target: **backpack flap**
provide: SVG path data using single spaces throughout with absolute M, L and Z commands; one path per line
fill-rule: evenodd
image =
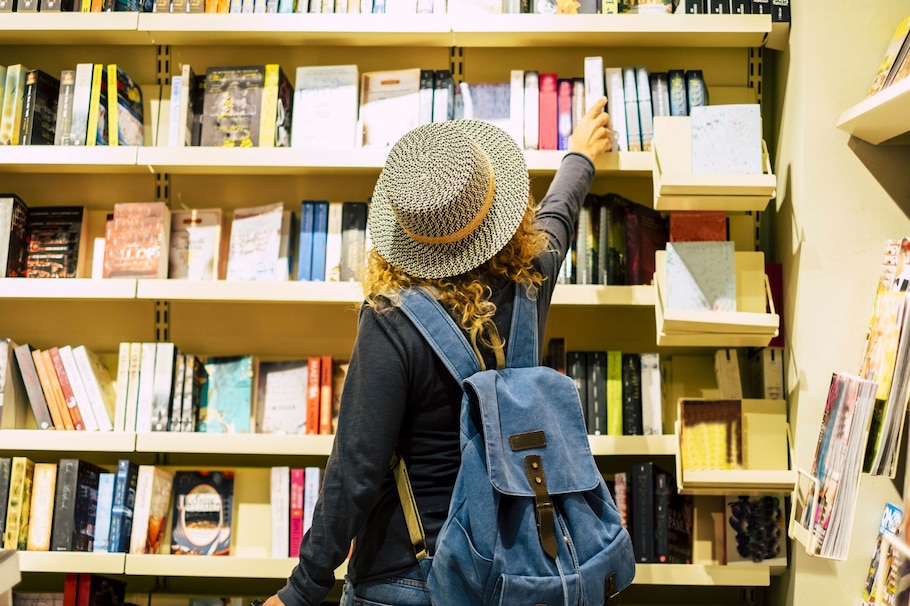
M 549 367 L 536 366 L 528 368 L 511 368 L 478 372 L 464 381 L 467 396 L 480 413 L 490 479 L 494 488 L 501 493 L 514 496 L 535 497 L 526 468 L 526 456 L 540 455 L 549 494 L 556 495 L 592 490 L 603 480 L 592 457 L 577 388 L 572 379 Z

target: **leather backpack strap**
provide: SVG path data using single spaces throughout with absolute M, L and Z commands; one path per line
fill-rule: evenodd
M 397 452 L 393 455 L 390 466 L 394 476 L 411 542 L 417 561 L 429 556 L 425 533 L 419 514 L 405 463 L 402 457 Z

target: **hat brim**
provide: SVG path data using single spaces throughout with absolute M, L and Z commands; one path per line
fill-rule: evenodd
M 488 213 L 473 233 L 458 242 L 438 244 L 421 243 L 413 239 L 402 229 L 386 196 L 382 183 L 383 174 L 390 169 L 387 164 L 377 181 L 369 207 L 369 225 L 371 241 L 378 253 L 389 263 L 416 277 L 434 279 L 459 275 L 476 268 L 495 256 L 509 241 L 515 233 L 527 209 L 529 190 L 529 179 L 524 154 L 510 135 L 500 128 L 486 122 L 475 120 L 456 120 L 448 123 L 470 137 L 488 156 L 493 168 L 495 183 L 492 205 Z

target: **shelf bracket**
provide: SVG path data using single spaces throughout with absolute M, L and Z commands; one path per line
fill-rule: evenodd
M 156 342 L 169 342 L 169 301 L 155 301 L 155 338 Z
M 170 45 L 157 45 L 156 79 L 159 87 L 169 86 L 171 83 L 170 64 L 171 62 Z M 156 201 L 165 201 L 170 207 L 170 181 L 168 173 L 155 173 L 155 183 Z M 161 137 L 165 135 L 159 132 L 157 136 Z M 152 144 L 158 144 L 157 141 Z
M 461 83 L 463 76 L 463 65 L 464 61 L 463 52 L 463 47 L 454 46 L 450 48 L 450 63 L 449 67 L 453 80 L 456 84 L 456 86 Z

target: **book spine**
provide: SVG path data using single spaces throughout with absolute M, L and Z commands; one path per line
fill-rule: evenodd
M 94 527 L 97 510 L 98 486 L 101 469 L 84 461 L 80 461 L 77 476 L 76 498 L 74 512 L 74 530 L 73 551 L 88 552 L 93 551 Z
M 108 551 L 118 553 L 124 553 L 129 551 L 133 514 L 135 504 L 138 475 L 138 465 L 126 459 L 119 460 L 116 474 L 114 492 L 111 509 L 111 518 L 108 545 Z
M 74 429 L 79 430 L 97 430 L 97 426 L 89 408 L 87 406 L 84 414 L 76 400 L 75 393 L 70 382 L 61 358 L 59 354 L 59 348 L 53 347 L 46 352 L 51 363 L 53 372 L 60 389 L 65 405 L 73 421 Z
M 183 400 L 186 376 L 187 362 L 187 356 L 178 351 L 176 355 L 172 385 L 171 404 L 167 422 L 167 431 L 182 431 L 182 418 Z
M 622 354 L 622 398 L 623 402 L 622 409 L 622 435 L 643 435 L 641 405 L 641 374 L 639 353 Z
M 106 472 L 99 475 L 96 515 L 94 525 L 93 543 L 92 552 L 108 552 L 110 544 L 110 535 L 113 501 L 113 496 L 116 474 Z
M 43 392 L 32 355 L 30 346 L 26 344 L 16 347 L 14 351 L 19 370 L 23 380 L 31 409 L 35 417 L 38 429 L 55 429 L 55 424 Z
M 668 87 L 670 116 L 689 116 L 689 111 L 687 97 L 687 90 L 684 70 L 668 70 Z
M 319 435 L 328 435 L 332 433 L 332 414 L 333 392 L 332 377 L 333 363 L 333 359 L 331 355 L 322 355 L 320 362 L 320 372 L 319 387 L 320 391 L 319 408 Z
M 315 507 L 321 490 L 321 480 L 322 472 L 320 468 L 316 467 L 306 467 L 304 471 L 304 494 L 303 517 L 303 531 L 305 535 L 312 526 L 312 522 L 315 511 Z
M 342 226 L 343 202 L 337 201 L 330 201 L 328 209 L 328 216 L 326 236 L 325 255 L 324 281 L 329 282 L 340 282 L 342 245 L 341 246 Z
M 129 547 L 129 554 L 147 554 L 146 547 L 148 538 L 150 509 L 152 496 L 155 469 L 154 465 L 140 465 L 137 480 Z
M 27 551 L 48 551 L 50 546 L 57 467 L 57 463 L 36 463 L 34 469 L 34 476 L 30 506 L 30 518 L 27 541 Z
M 524 148 L 524 70 L 510 70 L 510 94 L 509 131 L 513 138 L 520 148 Z
M 271 467 L 270 486 L 270 502 L 272 517 L 272 527 L 271 556 L 275 558 L 293 557 L 290 548 L 290 468 L 286 466 Z
M 90 146 L 94 146 L 98 144 L 98 134 L 102 92 L 102 82 L 104 81 L 105 73 L 104 65 L 100 64 L 93 64 L 89 102 L 87 109 L 87 123 L 85 137 L 85 145 Z
M 321 356 L 310 356 L 308 360 L 307 397 L 306 433 L 314 435 L 319 433 L 320 421 L 320 403 L 321 393 L 320 389 L 321 373 Z
M 290 544 L 288 553 L 289 557 L 299 557 L 300 545 L 304 533 L 303 528 L 304 500 L 304 487 L 305 473 L 303 468 L 295 468 L 290 470 L 290 478 L 289 537 Z
M 3 547 L 3 537 L 6 526 L 7 514 L 7 508 L 10 494 L 12 463 L 12 457 L 0 457 L 0 547 Z
M 593 420 L 590 414 L 588 405 L 587 384 L 588 379 L 587 360 L 587 355 L 585 351 L 570 350 L 566 352 L 566 374 L 574 380 L 578 391 L 581 407 L 585 418 L 587 431 L 588 435 L 593 433 Z
M 640 353 L 641 377 L 642 409 L 642 429 L 644 435 L 662 435 L 662 397 L 659 353 Z
M 72 97 L 72 118 L 69 137 L 69 145 L 87 145 L 86 134 L 88 130 L 88 119 L 89 109 L 92 93 L 93 74 L 94 68 L 93 64 L 87 63 L 81 63 L 76 66 Z
M 539 92 L 538 97 L 538 150 L 558 150 L 558 77 L 556 73 L 540 73 L 538 77 Z
M 607 399 L 606 388 L 607 356 L 605 351 L 588 351 L 587 356 L 587 365 L 588 379 L 586 383 L 587 391 L 588 433 L 592 435 L 607 435 L 606 423 L 607 417 Z
M 641 126 L 640 122 L 638 98 L 635 69 L 630 67 L 622 67 L 624 103 L 625 107 L 628 144 L 628 151 L 636 152 L 642 150 Z
M 559 79 L 557 90 L 557 118 L 558 133 L 557 150 L 567 150 L 569 137 L 573 128 L 573 81 L 570 79 Z
M 116 408 L 116 395 L 115 390 L 107 370 L 100 358 L 81 344 L 72 350 L 72 355 L 75 360 L 77 369 L 82 381 L 100 431 L 113 431 L 113 425 L 108 407 Z
M 58 394 L 51 383 L 50 374 L 53 370 L 48 358 L 44 354 L 41 350 L 32 350 L 32 356 L 37 372 L 38 377 L 52 417 L 56 429 L 60 429 L 73 430 L 75 427 L 71 416 L 62 399 L 58 399 Z
M 173 397 L 173 385 L 177 351 L 173 342 L 163 342 L 156 345 L 156 355 L 153 388 L 153 395 L 151 411 L 151 431 L 167 431 Z
M 642 563 L 655 563 L 654 549 L 655 545 L 654 510 L 654 463 L 646 462 L 644 463 L 634 463 L 632 467 L 632 505 L 633 509 L 632 526 L 633 551 L 637 562 Z
M 328 229 L 329 207 L 328 201 L 315 201 L 313 229 L 311 275 L 311 279 L 315 281 L 325 281 L 326 251 Z
M 22 510 L 22 504 L 27 461 L 26 457 L 16 456 L 11 459 L 10 484 L 7 502 L 3 504 L 6 508 L 6 517 L 2 545 L 3 549 L 17 549 L 19 536 Z
M 21 145 L 30 145 L 33 126 L 35 119 L 35 109 L 38 90 L 38 70 L 29 70 L 26 75 L 21 118 L 20 118 L 18 143 Z
M 130 376 L 131 342 L 121 342 L 119 345 L 116 388 L 116 401 L 113 427 L 115 431 L 126 431 L 126 425 L 127 403 L 129 392 L 128 386 Z
M 279 74 L 280 68 L 278 64 L 266 64 L 260 107 L 261 111 L 258 147 L 275 147 L 278 105 L 279 85 Z
M 616 436 L 623 435 L 623 419 L 622 376 L 622 351 L 611 350 L 607 352 L 607 372 L 606 376 L 607 402 L 607 435 Z
M 73 551 L 75 523 L 75 506 L 77 486 L 79 460 L 70 458 L 59 460 L 51 546 L 51 551 Z
M 72 392 L 77 405 L 81 411 L 86 411 L 82 414 L 86 431 L 97 431 L 101 429 L 94 405 L 93 405 L 78 365 L 74 352 L 70 346 L 65 346 L 57 349 L 57 354 L 63 369 L 58 369 L 58 373 L 65 376 Z
M 524 72 L 524 125 L 523 129 L 524 135 L 524 149 L 533 150 L 539 149 L 539 71 L 529 70 Z
M 654 549 L 655 561 L 659 563 L 669 563 L 669 512 L 673 478 L 664 473 L 657 473 L 654 492 L 654 509 L 655 545 Z
M 629 151 L 629 130 L 627 126 L 627 114 L 625 106 L 625 99 L 622 67 L 607 67 L 604 71 L 608 101 L 607 108 L 611 118 L 611 126 L 614 134 L 612 151 Z

